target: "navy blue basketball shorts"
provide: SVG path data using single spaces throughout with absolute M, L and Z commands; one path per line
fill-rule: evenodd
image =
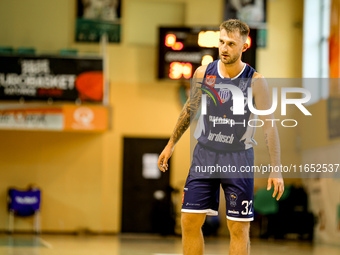
M 182 212 L 193 213 L 205 213 L 208 215 L 218 215 L 220 187 L 223 189 L 226 201 L 226 209 L 227 219 L 235 221 L 253 221 L 254 216 L 253 207 L 253 196 L 254 182 L 253 173 L 246 172 L 240 172 L 251 168 L 254 164 L 254 153 L 252 148 L 243 151 L 231 152 L 218 152 L 204 147 L 198 143 L 194 149 L 193 158 L 189 173 L 184 189 L 182 203 Z M 210 166 L 210 173 L 208 170 Z

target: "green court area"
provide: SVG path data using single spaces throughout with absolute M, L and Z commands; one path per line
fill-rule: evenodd
M 1 246 L 14 247 L 47 247 L 41 239 L 40 237 L 36 236 L 30 236 L 32 235 L 25 236 L 5 235 L 1 236 L 0 237 L 0 248 Z

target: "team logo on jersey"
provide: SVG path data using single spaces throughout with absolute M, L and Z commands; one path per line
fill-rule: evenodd
M 244 92 L 247 88 L 247 81 L 242 79 L 241 79 L 239 84 L 239 88 Z
M 230 200 L 229 198 L 230 202 L 230 204 L 233 208 L 234 207 L 236 206 L 236 202 L 238 197 L 236 193 L 232 192 L 234 193 L 230 193 Z
M 230 98 L 231 97 L 231 93 L 229 89 L 220 89 L 220 92 L 219 90 L 218 94 L 222 102 L 223 103 L 227 102 Z
M 201 83 L 203 82 L 197 82 L 200 84 L 206 87 L 212 91 L 213 93 L 213 94 L 206 89 L 202 87 L 201 89 L 201 87 L 197 87 L 197 89 L 199 89 L 205 92 L 208 96 L 208 100 L 207 100 L 208 102 L 206 103 L 210 104 L 210 97 L 214 102 L 216 107 L 217 105 L 217 103 L 213 95 L 214 93 L 221 105 L 222 107 L 222 101 L 220 97 L 218 92 L 214 89 L 214 87 L 207 84 Z
M 205 83 L 210 86 L 214 87 L 216 80 L 216 75 L 206 75 Z

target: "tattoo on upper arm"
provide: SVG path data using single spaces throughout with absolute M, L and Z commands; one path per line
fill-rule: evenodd
M 256 81 L 260 79 L 261 78 L 252 78 L 251 84 L 252 88 L 254 86 Z
M 192 87 L 190 93 L 189 99 L 189 103 L 187 108 L 187 112 L 190 114 L 195 115 L 197 112 L 200 106 L 201 100 L 201 92 L 197 87 L 197 79 L 196 75 L 194 75 L 193 80 L 191 87 Z M 191 117 L 196 117 L 194 116 L 193 116 Z
M 172 135 L 171 139 L 175 144 L 177 142 L 190 125 L 190 121 L 191 117 L 194 118 L 200 106 L 201 98 L 201 93 L 197 87 L 196 88 L 197 82 L 197 74 L 195 73 L 192 79 L 192 81 L 190 95 L 182 110 Z

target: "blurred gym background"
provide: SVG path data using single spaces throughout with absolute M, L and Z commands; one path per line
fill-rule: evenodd
M 186 97 L 189 80 L 194 70 L 206 54 L 216 60 L 216 47 L 198 44 L 199 32 L 209 32 L 213 38 L 220 23 L 228 17 L 243 17 L 251 26 L 251 44 L 244 61 L 256 67 L 257 71 L 266 77 L 271 87 L 301 86 L 311 90 L 312 98 L 307 107 L 313 116 L 305 116 L 295 107 L 290 108 L 284 119 L 297 119 L 299 124 L 293 128 L 285 128 L 278 124 L 283 165 L 324 164 L 339 164 L 340 140 L 340 113 L 338 76 L 339 78 L 339 0 L 269 0 L 265 1 L 191 0 L 124 0 L 120 1 L 32 0 L 0 0 L 0 130 L 0 231 L 17 233 L 70 234 L 84 233 L 93 234 L 146 233 L 166 235 L 180 235 L 180 212 L 183 188 L 190 164 L 190 132 L 186 133 L 177 144 L 170 163 L 170 171 L 164 174 L 156 168 L 157 157 L 169 139 Z M 252 238 L 303 239 L 332 244 L 340 244 L 340 193 L 339 176 L 334 173 L 330 175 L 289 176 L 285 179 L 286 195 L 278 204 L 264 190 L 267 181 L 264 176 L 255 180 L 255 200 L 256 218 L 251 231 Z M 11 216 L 8 206 L 9 188 L 32 191 L 32 187 L 40 190 L 39 218 Z M 228 236 L 225 218 L 224 198 L 222 196 L 219 217 L 207 219 L 204 229 L 206 235 Z M 269 157 L 260 127 L 256 133 L 255 164 L 269 164 Z M 33 79 L 40 75 L 75 80 L 67 89 L 63 79 L 56 89 Z M 37 86 L 35 92 L 24 92 L 30 75 Z M 20 85 L 11 87 L 9 72 L 22 78 Z M 97 72 L 98 77 L 92 73 L 81 81 L 81 72 Z M 283 119 L 278 109 L 277 119 Z M 105 12 L 102 6 L 110 6 Z

